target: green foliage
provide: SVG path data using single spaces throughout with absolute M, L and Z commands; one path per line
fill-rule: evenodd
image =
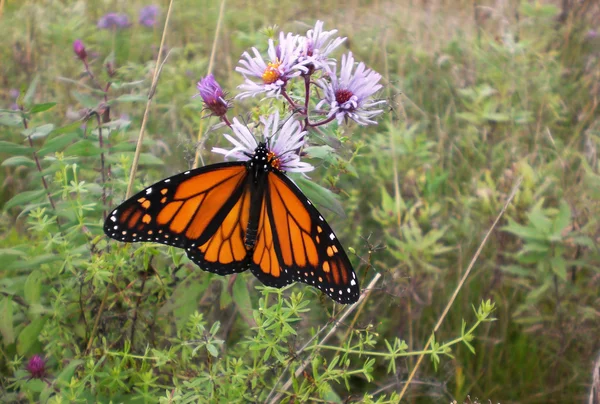
M 232 69 L 243 50 L 263 43 L 280 29 L 302 32 L 296 19 L 311 24 L 317 17 L 349 38 L 350 48 L 377 71 L 385 73 L 391 110 L 376 127 L 328 127 L 314 135 L 318 144 L 303 151 L 319 169 L 301 186 L 320 208 L 334 212 L 326 217 L 346 245 L 364 287 L 377 271 L 383 277 L 349 316 L 304 284 L 277 290 L 260 286 L 250 274 L 221 277 L 199 270 L 180 249 L 150 244 L 127 245 L 108 241 L 102 234 L 104 215 L 124 198 L 161 33 L 160 28 L 147 29 L 135 23 L 140 1 L 105 3 L 74 0 L 41 3 L 30 1 L 3 3 L 0 22 L 8 46 L 0 47 L 4 88 L 0 93 L 0 155 L 2 162 L 0 201 L 0 402 L 266 402 L 275 398 L 283 402 L 396 402 L 419 354 L 428 355 L 408 392 L 415 402 L 463 401 L 476 396 L 496 402 L 565 402 L 587 395 L 590 359 L 597 354 L 592 335 L 598 335 L 598 230 L 600 177 L 597 156 L 600 122 L 597 115 L 598 40 L 586 34 L 599 24 L 575 7 L 563 18 L 555 5 L 521 1 L 519 10 L 497 11 L 474 22 L 471 2 L 436 2 L 431 10 L 392 4 L 309 2 L 302 6 L 307 13 L 298 18 L 298 2 L 261 2 L 260 13 L 239 1 L 228 2 L 213 66 L 218 81 L 234 95 L 241 78 Z M 206 74 L 219 12 L 217 3 L 176 0 L 167 41 L 169 53 L 153 100 L 134 190 L 189 167 L 197 146 L 205 150 L 223 143 L 217 130 L 208 131 L 197 145 L 198 128 L 215 124 L 200 120 L 201 102 L 193 97 L 197 79 Z M 523 183 L 439 329 L 431 333 L 468 263 L 519 177 Z M 95 21 L 108 11 L 128 12 L 133 24 L 126 30 L 98 30 Z M 73 39 L 82 37 L 90 54 L 91 79 L 71 49 Z M 45 377 L 31 378 L 27 366 L 34 353 L 45 360 Z M 281 107 L 277 102 L 234 113 L 252 120 L 266 109 Z M 218 159 L 203 151 L 206 164 Z

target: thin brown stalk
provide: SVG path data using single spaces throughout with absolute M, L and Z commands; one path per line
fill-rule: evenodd
M 106 185 L 105 164 L 105 160 L 103 139 L 102 132 L 102 124 L 99 113 L 95 113 L 97 120 L 99 140 L 99 146 L 101 150 L 100 156 L 101 164 L 101 170 L 102 192 L 103 214 L 103 218 L 105 221 L 107 217 L 106 204 Z
M 47 198 L 54 212 L 56 213 L 56 207 L 51 195 L 47 182 L 43 174 L 41 164 L 37 153 L 34 148 L 33 140 L 31 136 L 27 136 L 28 142 L 32 149 L 32 153 L 37 169 L 40 174 L 43 186 L 46 192 Z M 25 129 L 28 129 L 28 124 L 27 120 L 23 114 L 22 118 L 22 122 Z M 62 231 L 58 215 L 57 213 L 56 218 L 56 222 L 59 230 Z
M 210 56 L 207 74 L 211 74 L 213 67 L 215 58 L 219 35 L 221 29 L 222 23 L 224 16 L 224 12 L 226 0 L 222 0 L 220 6 L 216 29 L 211 52 L 211 56 Z M 193 165 L 193 168 L 197 168 L 199 164 L 202 159 L 201 152 L 201 147 L 203 140 L 204 126 L 205 110 L 201 111 L 201 117 L 197 137 L 195 157 Z
M 399 395 L 395 403 L 399 403 L 404 396 L 420 365 L 432 341 L 435 334 L 439 329 L 446 316 L 453 304 L 458 294 L 462 288 L 473 267 L 492 233 L 516 194 L 521 184 L 522 178 L 519 178 L 513 188 L 509 197 L 482 241 L 471 260 L 467 269 L 460 280 L 442 314 L 438 320 L 428 340 L 419 357 L 415 366 L 411 372 L 407 381 Z
M 108 297 L 110 285 L 106 285 L 106 289 L 97 314 L 88 342 L 85 353 L 89 353 L 95 336 L 96 331 L 98 327 L 101 315 L 103 311 Z
M 145 129 L 148 120 L 149 110 L 156 88 L 161 68 L 161 59 L 163 52 L 164 45 L 167 33 L 167 29 L 171 13 L 174 0 L 170 0 L 165 22 L 163 29 L 162 36 L 150 90 L 148 95 L 148 99 L 144 113 L 133 161 L 130 173 L 130 176 L 126 194 L 126 199 L 130 197 L 132 192 L 134 180 L 136 174 L 142 147 Z
M 363 301 L 369 296 L 371 290 L 380 278 L 381 274 L 377 273 L 367 287 L 365 288 L 358 301 L 348 308 L 346 310 L 335 322 L 333 326 L 318 344 L 319 345 L 323 345 L 337 330 L 339 326 L 356 308 L 361 306 Z M 315 349 L 309 358 L 305 359 L 295 373 L 294 376 L 289 378 L 280 391 L 269 403 L 275 404 L 280 402 L 285 392 L 291 387 L 293 379 L 299 377 L 307 366 L 308 366 L 318 349 Z M 272 388 L 275 389 L 276 385 Z

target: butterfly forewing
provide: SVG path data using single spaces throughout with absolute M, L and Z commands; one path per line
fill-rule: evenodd
M 247 180 L 248 174 L 244 162 L 216 164 L 196 169 L 163 180 L 145 189 L 126 201 L 110 213 L 104 225 L 105 233 L 115 239 L 126 242 L 147 241 L 162 243 L 186 249 L 188 256 L 204 269 L 222 275 L 247 269 L 246 251 L 243 244 L 248 218 L 249 193 Z

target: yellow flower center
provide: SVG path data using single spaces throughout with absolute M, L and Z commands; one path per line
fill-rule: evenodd
M 267 160 L 272 167 L 278 170 L 280 170 L 281 163 L 279 158 L 277 158 L 274 152 L 270 151 L 267 154 Z
M 267 67 L 262 75 L 263 82 L 266 84 L 271 84 L 277 81 L 280 77 L 280 73 L 278 69 L 281 64 L 281 63 L 277 58 L 274 62 L 268 63 Z

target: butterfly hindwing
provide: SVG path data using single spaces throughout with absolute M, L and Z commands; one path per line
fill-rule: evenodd
M 204 269 L 222 275 L 234 272 L 240 272 L 248 268 L 244 239 L 248 220 L 249 206 L 249 191 L 247 170 L 243 162 L 227 162 L 204 167 L 182 173 L 161 181 L 145 189 L 126 201 L 110 213 L 104 227 L 105 233 L 115 239 L 126 242 L 147 241 L 156 242 L 186 249 L 188 256 Z
M 259 222 L 258 236 L 253 258 L 253 273 L 264 283 L 271 286 L 281 287 L 295 281 L 299 281 L 318 288 L 340 303 L 348 304 L 357 301 L 360 293 L 356 275 L 344 250 L 331 228 L 313 205 L 293 182 L 283 174 L 273 170 L 268 176 L 268 183 L 265 194 L 265 201 Z M 278 268 L 272 264 L 277 259 Z

